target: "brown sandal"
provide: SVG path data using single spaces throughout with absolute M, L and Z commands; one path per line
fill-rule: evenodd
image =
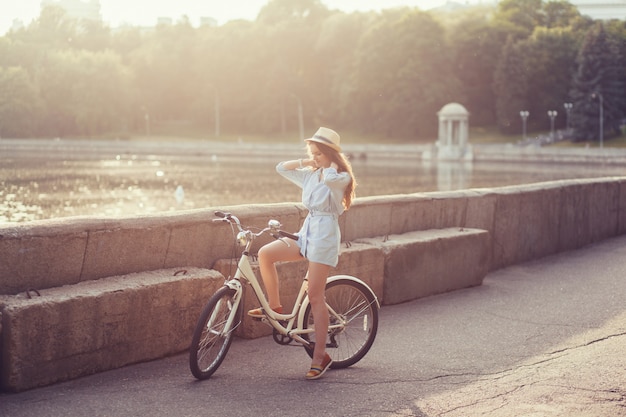
M 328 369 L 332 365 L 333 361 L 331 357 L 326 353 L 324 359 L 320 365 L 312 365 L 310 369 L 307 373 L 305 377 L 308 380 L 314 380 L 320 378 Z
M 257 308 L 248 311 L 248 316 L 255 318 L 263 318 L 265 315 L 264 310 L 261 308 Z M 271 309 L 276 313 L 279 314 L 283 314 L 283 306 L 279 306 Z

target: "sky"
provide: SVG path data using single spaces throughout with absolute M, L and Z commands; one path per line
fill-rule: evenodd
M 193 25 L 198 25 L 200 17 L 211 17 L 216 19 L 220 25 L 230 20 L 237 19 L 254 20 L 260 10 L 270 0 L 100 0 L 102 18 L 110 27 L 116 27 L 126 23 L 135 26 L 155 26 L 158 17 L 169 17 L 176 21 L 183 15 L 187 15 Z M 445 4 L 448 0 L 321 0 L 329 9 L 337 9 L 348 12 L 386 9 L 405 6 L 416 7 L 425 10 Z M 14 19 L 20 19 L 26 26 L 39 16 L 41 0 L 0 0 L 0 35 L 4 35 L 10 28 Z M 473 3 L 481 0 L 455 0 L 460 3 L 466 2 Z

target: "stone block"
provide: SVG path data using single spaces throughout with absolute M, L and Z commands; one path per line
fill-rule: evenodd
M 391 227 L 387 232 L 376 235 L 362 236 L 363 237 L 381 236 L 392 234 L 400 234 L 412 231 L 419 230 L 430 229 L 436 227 L 437 219 L 438 215 L 433 206 L 433 198 L 425 194 L 411 194 L 413 195 L 399 196 L 392 201 L 391 222 Z
M 590 243 L 594 243 L 617 235 L 619 229 L 620 191 L 620 185 L 618 181 L 605 180 L 601 181 L 581 180 L 585 183 L 586 192 L 589 196 L 589 217 Z
M 619 202 L 618 229 L 617 234 L 620 235 L 626 234 L 626 180 L 619 180 Z
M 59 233 L 22 236 L 15 238 L 7 234 L 0 236 L 0 294 L 16 294 L 31 288 L 42 289 L 63 285 L 73 284 L 80 281 L 81 274 L 88 234 L 84 232 L 77 232 L 59 231 Z
M 356 241 L 348 245 L 344 244 L 340 252 L 338 267 L 331 269 L 330 275 L 348 275 L 359 278 L 370 287 L 380 301 L 382 301 L 384 294 L 384 264 L 385 260 L 383 252 L 377 247 Z
M 429 194 L 432 198 L 432 203 L 430 209 L 435 222 L 428 226 L 416 230 L 438 229 L 445 228 L 457 225 L 462 225 L 465 219 L 465 215 L 467 208 L 467 198 L 468 194 L 464 191 L 450 191 L 446 192 L 434 192 Z
M 171 230 L 167 225 L 156 224 L 148 227 L 142 227 L 138 225 L 134 227 L 119 227 L 102 230 L 94 230 L 90 232 L 85 254 L 85 260 L 83 268 L 83 276 L 87 279 L 94 279 L 150 270 L 162 269 L 169 242 Z
M 480 285 L 488 272 L 490 260 L 490 238 L 486 230 L 458 228 L 439 229 L 413 232 L 398 235 L 391 235 L 387 238 L 363 239 L 358 241 L 380 248 L 385 255 L 384 294 L 382 304 L 395 304 L 457 289 Z
M 492 258 L 494 263 L 490 269 L 494 270 L 554 253 L 558 251 L 559 243 L 559 226 L 558 217 L 561 210 L 560 197 L 560 188 L 557 182 L 549 184 L 544 183 L 522 186 L 502 187 L 496 194 L 496 206 L 494 216 L 494 225 L 492 230 L 493 248 Z
M 492 189 L 481 189 L 479 190 L 472 190 L 468 191 L 468 200 L 465 214 L 460 226 L 470 228 L 489 230 L 493 229 L 494 220 L 494 216 L 497 198 Z
M 590 203 L 589 201 L 590 195 L 584 191 L 585 186 L 582 184 L 569 184 L 561 190 L 561 204 L 560 211 L 558 216 L 560 247 L 564 251 L 576 249 L 582 247 L 590 242 L 590 232 L 589 209 Z
M 182 213 L 177 216 L 168 218 L 168 224 L 171 229 L 167 250 L 164 261 L 163 268 L 173 268 L 183 265 L 193 265 L 204 268 L 209 268 L 215 260 L 225 256 L 232 248 L 231 227 L 224 227 L 220 224 L 212 223 L 213 213 L 205 209 L 195 214 Z
M 550 185 L 538 186 L 530 192 L 524 193 L 525 197 L 521 202 L 518 235 L 509 238 L 518 239 L 518 256 L 514 258 L 514 263 L 519 263 L 553 254 L 559 252 L 559 214 L 562 206 L 560 188 L 555 182 Z
M 223 276 L 219 272 L 190 267 L 185 275 L 174 269 L 139 273 L 96 280 L 40 291 L 41 295 L 30 299 L 22 295 L 2 298 L 2 368 L 1 383 L 4 390 L 19 391 L 119 367 L 137 362 L 155 359 L 187 350 L 202 307 L 208 298 L 223 282 Z
M 385 235 L 390 233 L 392 217 L 391 215 L 393 206 L 392 202 L 389 198 L 381 197 L 365 197 L 355 201 L 354 205 L 345 213 L 339 217 L 339 222 L 343 241 L 352 241 L 364 237 Z M 377 221 L 372 221 L 372 219 L 377 219 Z

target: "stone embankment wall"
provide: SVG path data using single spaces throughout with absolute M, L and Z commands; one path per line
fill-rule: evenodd
M 586 245 L 610 237 L 626 233 L 626 177 L 613 178 L 559 181 L 508 187 L 361 198 L 339 220 L 344 241 L 424 230 L 455 227 L 487 230 L 492 235 L 490 271 L 517 263 Z M 98 219 L 83 217 L 0 225 L 0 294 L 16 294 L 32 288 L 39 290 L 107 277 L 160 269 L 192 266 L 210 269 L 218 259 L 228 258 L 232 255 L 233 241 L 231 230 L 220 223 L 213 223 L 213 210 L 207 209 L 179 213 L 119 219 Z M 253 205 L 221 208 L 239 216 L 245 224 L 263 227 L 271 217 L 279 219 L 286 230 L 298 230 L 307 212 L 300 204 L 283 204 Z M 259 239 L 257 247 L 266 242 Z
M 213 222 L 213 210 L 207 209 L 180 213 L 120 219 L 71 218 L 0 226 L 0 357 L 0 382 L 3 390 L 18 391 L 185 350 L 202 304 L 233 270 L 233 235 L 229 225 Z M 626 233 L 626 177 L 561 181 L 510 187 L 362 198 L 339 221 L 345 243 L 335 273 L 355 275 L 366 281 L 385 305 L 479 284 L 489 271 L 582 246 Z M 271 217 L 281 220 L 286 230 L 298 230 L 307 213 L 299 203 L 221 207 L 239 217 L 244 224 L 263 227 Z M 287 308 L 306 268 L 305 262 L 280 265 L 288 278 L 280 283 Z M 238 334 L 249 338 L 267 334 L 267 330 L 245 320 Z M 246 308 L 256 304 L 248 290 L 245 302 Z M 259 239 L 254 250 L 267 241 Z
M 473 228 L 487 230 L 492 238 L 490 270 L 579 247 L 626 232 L 626 177 L 560 181 L 509 187 L 361 198 L 339 220 L 344 241 L 423 230 L 453 227 Z M 216 260 L 231 257 L 233 242 L 230 228 L 212 222 L 213 210 L 207 209 L 170 214 L 119 219 L 98 219 L 83 217 L 0 225 L 0 294 L 17 294 L 30 288 L 39 290 L 112 276 L 169 268 L 192 266 L 211 269 Z M 271 218 L 279 219 L 286 230 L 297 230 L 306 215 L 306 210 L 298 204 L 285 203 L 221 208 L 239 216 L 245 224 L 263 226 Z

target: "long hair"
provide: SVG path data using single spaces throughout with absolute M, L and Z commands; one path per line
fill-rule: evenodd
M 342 203 L 347 212 L 356 196 L 355 191 L 357 184 L 355 176 L 354 176 L 351 164 L 345 155 L 322 143 L 316 142 L 315 144 L 322 153 L 338 166 L 337 172 L 346 172 L 350 175 L 351 180 L 344 192 Z

